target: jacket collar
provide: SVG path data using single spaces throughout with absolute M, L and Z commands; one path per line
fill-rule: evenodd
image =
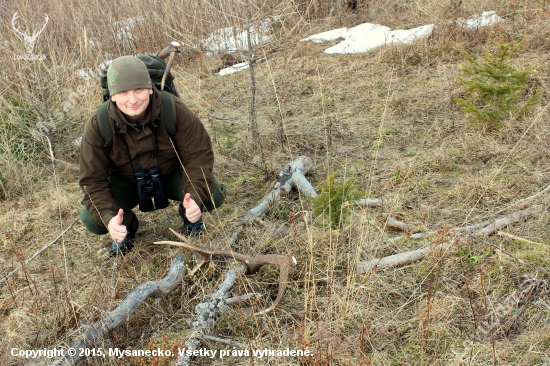
M 158 90 L 154 85 L 153 88 L 153 93 L 150 97 L 149 104 L 145 112 L 143 120 L 141 123 L 143 127 L 143 132 L 148 135 L 151 130 L 151 127 L 158 128 L 158 122 L 157 118 L 160 119 L 160 114 L 162 106 L 162 99 Z M 125 114 L 120 111 L 114 102 L 109 99 L 108 113 L 115 123 L 115 133 L 123 134 L 126 133 L 129 127 L 136 128 L 135 123 L 131 122 L 126 118 Z

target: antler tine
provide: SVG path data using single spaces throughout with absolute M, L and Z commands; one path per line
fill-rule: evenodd
M 193 244 L 184 236 L 180 234 L 171 228 L 168 229 L 177 237 L 184 242 L 191 245 Z

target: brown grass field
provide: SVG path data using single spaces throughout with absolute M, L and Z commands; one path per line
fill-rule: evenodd
M 196 365 L 550 365 L 550 215 L 546 209 L 489 237 L 462 236 L 445 251 L 433 251 L 420 261 L 366 274 L 356 274 L 357 262 L 451 241 L 450 229 L 502 217 L 536 204 L 549 205 L 549 192 L 522 202 L 550 185 L 550 30 L 550 3 L 545 0 L 416 0 L 359 0 L 356 10 L 343 9 L 329 16 L 331 1 L 300 0 L 256 1 L 209 0 L 205 2 L 164 1 L 46 0 L 40 2 L 5 0 L 0 5 L 2 35 L 0 39 L 0 280 L 60 234 L 80 214 L 82 194 L 78 186 L 79 149 L 72 144 L 101 100 L 99 80 L 86 81 L 75 73 L 124 54 L 156 53 L 174 39 L 186 44 L 172 69 L 182 100 L 200 117 L 212 137 L 216 155 L 215 173 L 228 187 L 227 201 L 217 212 L 204 214 L 207 231 L 194 244 L 225 249 L 236 219 L 258 203 L 271 188 L 280 169 L 303 154 L 315 162 L 307 177 L 318 192 L 330 174 L 339 183 L 354 177 L 353 187 L 364 197 L 381 198 L 382 207 L 368 209 L 345 203 L 351 214 L 332 229 L 320 217 L 313 215 L 311 201 L 294 192 L 285 195 L 260 223 L 248 225 L 230 249 L 248 255 L 293 253 L 298 262 L 281 304 L 270 314 L 254 316 L 276 298 L 278 271 L 269 266 L 239 282 L 234 293 L 260 292 L 263 296 L 253 303 L 230 307 L 211 329 L 210 334 L 248 344 L 250 349 L 310 349 L 312 357 L 197 357 Z M 134 251 L 120 259 L 99 258 L 96 252 L 110 244 L 109 237 L 90 235 L 79 221 L 61 239 L 0 285 L 0 365 L 48 364 L 54 360 L 43 358 L 32 360 L 12 355 L 13 349 L 33 350 L 71 347 L 90 324 L 101 320 L 141 283 L 163 278 L 179 248 L 155 245 L 153 241 L 176 240 L 168 228 L 183 229 L 175 204 L 157 213 L 138 213 L 141 224 Z M 542 90 L 540 101 L 524 117 L 506 120 L 502 128 L 493 131 L 471 125 L 454 99 L 464 95 L 461 66 L 465 61 L 461 50 L 480 58 L 484 48 L 491 50 L 502 35 L 507 42 L 524 40 L 522 51 L 509 61 L 517 68 L 533 70 L 527 93 Z M 219 284 L 230 263 L 215 260 L 159 302 L 149 299 L 98 347 L 128 349 L 177 349 L 190 333 L 195 306 Z M 255 48 L 254 54 L 267 60 L 254 65 L 256 92 L 255 114 L 260 144 L 254 144 L 249 128 L 251 74 L 246 71 L 222 77 L 215 74 L 226 55 L 206 53 L 199 41 L 218 28 L 254 24 L 269 16 L 278 18 L 269 42 Z M 433 23 L 436 31 L 429 37 L 407 45 L 386 46 L 355 55 L 327 55 L 322 52 L 331 45 L 298 41 L 312 34 L 369 22 L 402 29 Z M 86 357 L 80 365 L 173 365 L 176 357 Z M 470 31 L 456 25 L 453 20 L 493 9 L 506 21 Z M 19 30 L 31 34 L 43 25 L 43 13 L 50 17 L 32 52 L 44 58 L 20 59 L 28 52 L 10 22 L 17 10 Z M 386 241 L 403 233 L 385 225 L 389 216 L 415 226 L 413 232 L 437 231 L 437 235 L 417 240 Z M 119 38 L 119 29 L 129 18 L 138 19 L 129 25 L 132 35 Z M 207 342 L 205 348 L 232 351 L 234 347 Z M 500 324 L 490 327 L 489 313 L 499 313 Z M 526 293 L 521 285 L 527 280 L 540 284 Z M 248 58 L 248 50 L 236 56 Z

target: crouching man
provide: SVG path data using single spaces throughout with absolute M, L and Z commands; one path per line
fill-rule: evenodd
M 210 211 L 224 202 L 225 186 L 218 183 L 213 174 L 214 157 L 210 137 L 201 122 L 184 104 L 180 99 L 168 93 L 157 90 L 152 83 L 146 66 L 140 59 L 130 56 L 124 56 L 114 60 L 108 69 L 107 80 L 110 98 L 93 114 L 85 126 L 81 147 L 79 184 L 84 194 L 83 205 L 80 217 L 87 230 L 98 235 L 109 233 L 113 241 L 110 252 L 114 255 L 124 254 L 132 249 L 139 222 L 133 210 L 137 205 L 142 212 L 168 207 L 168 200 L 178 201 L 179 213 L 183 220 L 183 229 L 189 235 L 202 233 L 203 229 L 201 214 L 203 210 Z

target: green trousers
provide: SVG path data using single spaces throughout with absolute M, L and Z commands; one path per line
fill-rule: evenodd
M 137 185 L 135 181 L 130 181 L 126 179 L 114 176 L 108 177 L 110 187 L 116 200 L 124 212 L 123 224 L 128 228 L 129 232 L 136 233 L 139 226 L 139 222 L 132 209 L 139 204 L 137 190 Z M 183 201 L 184 195 L 183 191 L 182 172 L 181 168 L 175 170 L 167 175 L 162 177 L 164 188 L 168 199 L 179 202 Z M 202 211 L 210 211 L 221 206 L 225 200 L 226 192 L 226 186 L 215 179 L 215 183 L 209 200 L 205 202 L 197 202 Z M 106 234 L 109 231 L 104 227 L 102 223 L 98 223 L 90 214 L 84 204 L 81 211 L 80 218 L 87 230 L 95 234 L 100 235 Z

